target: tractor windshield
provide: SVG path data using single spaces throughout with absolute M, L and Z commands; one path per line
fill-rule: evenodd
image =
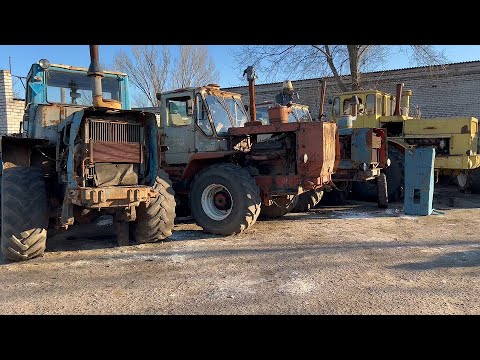
M 244 126 L 244 123 L 248 120 L 242 100 L 240 98 L 236 98 L 232 96 L 233 97 L 225 97 L 225 101 L 228 107 L 229 112 L 232 117 L 233 117 L 234 121 L 235 127 L 240 127 Z
M 209 94 L 205 96 L 205 100 L 208 106 L 218 136 L 226 136 L 230 127 L 242 127 L 248 119 L 241 99 L 227 96 L 227 97 Z
M 294 111 L 298 121 L 301 122 L 305 122 L 312 121 L 310 114 L 307 108 L 301 107 L 295 107 L 294 105 L 293 110 Z
M 223 136 L 227 135 L 229 127 L 232 127 L 232 123 L 226 109 L 226 105 L 224 101 L 223 97 L 219 97 L 214 95 L 207 95 L 205 99 L 209 109 L 214 125 L 216 131 L 219 136 Z
M 268 111 L 268 107 L 264 106 L 257 106 L 256 109 L 256 120 L 262 122 L 263 125 L 265 125 L 269 124 L 269 118 Z
M 59 103 L 90 106 L 93 104 L 91 79 L 84 72 L 72 71 L 64 71 L 49 69 L 45 74 L 47 89 L 47 101 L 51 103 Z M 112 99 L 120 101 L 120 84 L 118 78 L 109 77 L 105 76 L 102 80 L 103 99 Z

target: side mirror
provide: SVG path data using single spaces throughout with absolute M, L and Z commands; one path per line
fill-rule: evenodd
M 331 98 L 328 99 L 328 103 L 329 105 L 333 104 L 333 99 Z
M 187 102 L 187 116 L 193 116 L 193 101 L 192 99 L 188 99 Z

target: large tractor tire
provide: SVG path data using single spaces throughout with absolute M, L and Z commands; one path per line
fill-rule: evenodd
M 457 181 L 459 189 L 465 192 L 466 191 L 476 194 L 480 194 L 480 168 L 475 168 L 477 169 L 468 170 L 468 172 L 463 172 L 457 176 Z
M 314 208 L 321 200 L 323 196 L 323 190 L 310 190 L 299 195 L 298 198 L 297 203 L 293 209 L 292 212 L 308 212 L 309 210 Z
M 1 234 L 1 247 L 3 255 L 9 260 L 18 261 L 28 260 L 43 255 L 45 251 L 49 216 L 48 215 L 48 205 L 46 187 L 42 171 L 40 169 L 26 166 L 8 168 L 3 170 L 2 181 L 1 214 L 2 219 Z
M 392 146 L 390 146 L 388 150 L 389 158 L 391 162 L 390 166 L 385 169 L 384 172 L 386 176 L 388 192 L 388 198 L 391 202 L 401 200 L 404 193 L 404 166 L 405 156 L 400 150 Z M 364 182 L 353 182 L 352 187 L 352 194 L 355 199 L 365 201 L 378 201 L 378 195 L 377 180 L 371 180 Z
M 167 173 L 160 169 L 157 174 L 153 189 L 159 192 L 159 197 L 153 198 L 147 207 L 143 202 L 139 207 L 137 211 L 137 218 L 135 222 L 131 223 L 134 240 L 137 244 L 157 242 L 165 239 L 172 235 L 175 217 L 175 196 L 172 184 Z
M 377 202 L 379 208 L 387 208 L 388 206 L 388 188 L 386 176 L 383 172 L 377 178 L 377 187 L 378 191 Z
M 273 198 L 273 204 L 269 206 L 262 206 L 260 216 L 263 218 L 277 218 L 285 215 L 293 210 L 297 203 L 299 197 L 295 195 L 284 195 L 286 196 L 281 196 Z
M 246 170 L 235 164 L 222 163 L 209 166 L 198 173 L 194 179 L 190 192 L 190 204 L 191 214 L 197 224 L 202 227 L 205 232 L 222 235 L 229 235 L 241 233 L 255 223 L 259 215 L 261 203 L 260 190 L 254 180 Z

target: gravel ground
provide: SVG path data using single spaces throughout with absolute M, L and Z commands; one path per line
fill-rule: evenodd
M 436 192 L 435 207 L 439 210 L 427 218 L 403 215 L 402 204 L 394 204 L 385 210 L 376 209 L 375 204 L 352 201 L 344 206 L 315 209 L 309 213 L 290 214 L 277 221 L 259 221 L 249 230 L 239 236 L 219 237 L 203 233 L 200 228 L 187 219 L 178 222 L 170 242 L 117 248 L 111 226 L 90 225 L 76 228 L 50 238 L 45 256 L 23 263 L 11 263 L 0 259 L 0 314 L 480 314 L 480 241 L 478 236 L 480 196 L 460 194 L 451 186 Z M 453 210 L 447 207 L 449 195 L 456 195 L 457 205 Z

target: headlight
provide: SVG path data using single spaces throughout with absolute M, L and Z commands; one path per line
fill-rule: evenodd
M 440 139 L 439 145 L 440 149 L 444 149 L 446 145 L 446 142 L 443 138 L 441 141 Z
M 388 158 L 386 162 L 386 167 L 389 167 L 391 164 L 391 160 Z
M 48 60 L 46 59 L 43 59 L 39 60 L 38 64 L 39 64 L 41 68 L 45 70 L 49 68 L 50 64 Z
M 306 154 L 304 154 L 303 159 L 304 163 L 307 163 L 308 159 L 308 155 Z
M 368 170 L 368 165 L 365 163 L 361 163 L 359 167 L 361 169 L 359 170 L 366 171 Z

